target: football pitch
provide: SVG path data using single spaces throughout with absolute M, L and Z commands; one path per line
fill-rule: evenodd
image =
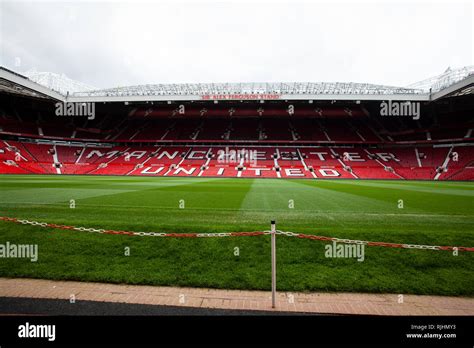
M 474 182 L 420 182 L 414 181 L 263 179 L 149 177 L 67 176 L 39 176 L 1 175 L 0 180 L 0 215 L 50 223 L 118 230 L 153 232 L 192 232 L 207 233 L 269 230 L 271 220 L 275 219 L 279 230 L 358 240 L 413 244 L 474 247 Z M 0 258 L 0 276 L 179 286 L 269 290 L 271 285 L 270 236 L 210 238 L 164 238 L 101 234 L 45 228 L 0 221 L 0 244 L 38 244 L 38 259 L 35 263 L 23 258 Z M 325 257 L 325 242 L 278 236 L 277 237 L 278 291 L 343 291 L 405 293 L 474 296 L 474 253 L 409 249 L 366 247 L 364 260 Z

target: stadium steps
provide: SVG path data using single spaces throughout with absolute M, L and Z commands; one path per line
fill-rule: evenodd
M 29 155 L 33 160 L 34 158 L 35 163 L 39 165 L 44 171 L 46 174 L 48 171 L 48 169 L 44 167 L 40 161 L 32 154 L 24 144 L 25 143 L 21 143 L 22 147 Z

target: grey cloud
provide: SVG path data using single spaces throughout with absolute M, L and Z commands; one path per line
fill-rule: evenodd
M 174 3 L 52 2 L 24 2 L 2 1 L 0 5 L 0 56 L 1 64 L 20 72 L 31 68 L 65 74 L 70 78 L 99 87 L 151 83 L 194 82 L 287 81 L 348 81 L 403 85 L 440 73 L 449 66 L 456 67 L 473 64 L 472 4 L 453 2 L 440 3 L 406 2 L 356 4 L 330 3 L 272 3 L 264 2 L 233 3 L 211 2 Z M 21 58 L 21 66 L 15 66 L 16 57 Z

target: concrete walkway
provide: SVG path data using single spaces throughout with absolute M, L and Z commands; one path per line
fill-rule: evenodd
M 278 292 L 277 297 L 277 309 L 271 309 L 271 293 L 262 291 L 223 290 L 199 288 L 179 288 L 173 287 L 122 285 L 99 283 L 67 281 L 57 281 L 34 279 L 18 279 L 0 278 L 0 297 L 13 297 L 58 299 L 69 300 L 74 297 L 76 302 L 80 300 L 137 304 L 160 305 L 206 308 L 277 311 L 334 314 L 396 315 L 474 315 L 474 298 L 435 296 L 405 295 L 401 298 L 398 294 L 325 293 L 296 293 Z

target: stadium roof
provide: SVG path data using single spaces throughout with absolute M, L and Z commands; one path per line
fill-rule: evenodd
M 452 85 L 464 79 L 470 75 L 474 74 L 474 66 L 469 66 L 461 68 L 452 70 L 454 69 L 449 68 L 443 73 L 439 75 L 414 83 L 408 86 L 412 88 L 422 89 L 426 91 L 438 92 L 443 89 Z
M 64 95 L 71 94 L 78 92 L 83 92 L 87 91 L 96 90 L 97 88 L 71 79 L 63 74 L 58 74 L 50 72 L 39 72 L 34 69 L 32 69 L 25 72 L 24 75 L 33 81 L 41 85 L 45 86 L 54 91 L 56 91 Z
M 190 84 L 152 84 L 95 90 L 91 87 L 70 79 L 63 75 L 33 72 L 29 73 L 29 78 L 3 68 L 0 69 L 0 81 L 5 80 L 18 84 L 32 93 L 38 93 L 61 101 L 92 102 L 107 102 L 122 101 L 137 102 L 160 101 L 245 100 L 416 100 L 423 101 L 434 100 L 449 94 L 462 92 L 463 94 L 470 93 L 474 84 L 474 65 L 453 70 L 448 69 L 443 74 L 418 82 L 407 87 L 397 87 L 363 83 L 320 82 L 316 83 L 307 82 L 299 83 L 216 83 Z
M 31 80 L 27 77 L 5 68 L 0 66 L 0 91 L 6 93 L 38 98 L 51 98 L 57 100 L 64 100 L 65 96 L 53 90 L 46 86 L 37 83 Z
M 315 95 L 320 94 L 324 95 L 331 94 L 343 95 L 348 94 L 376 95 L 397 94 L 421 94 L 426 93 L 421 89 L 386 86 L 364 83 L 350 83 L 328 82 L 312 83 L 308 82 L 300 83 L 262 83 L 219 83 L 197 84 L 153 84 L 123 87 L 75 93 L 75 96 L 166 96 L 180 95 L 182 96 L 191 95 L 199 96 L 214 95 L 224 96 L 253 95 L 272 95 L 276 94 L 291 95 Z

